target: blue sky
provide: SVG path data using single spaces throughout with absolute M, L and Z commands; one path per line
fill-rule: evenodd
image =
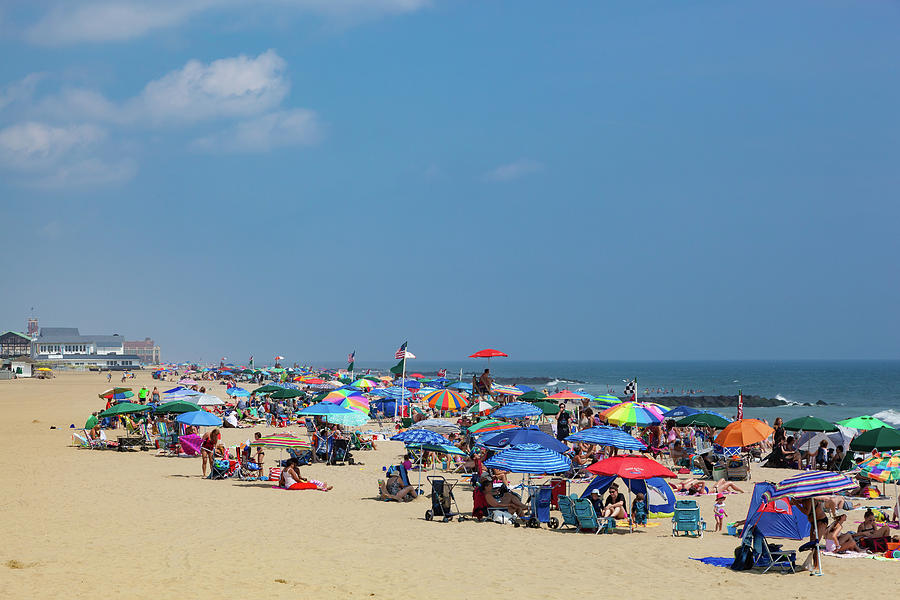
M 251 6 L 230 0 L 134 1 L 71 1 L 0 5 L 0 207 L 19 249 L 6 248 L 0 327 L 21 329 L 33 305 L 42 324 L 157 339 L 168 359 L 282 355 L 300 361 L 339 360 L 355 347 L 361 360 L 387 359 L 405 338 L 420 358 L 453 360 L 482 347 L 499 347 L 518 359 L 900 358 L 898 196 L 900 76 L 900 9 L 895 2 L 713 2 L 571 3 L 398 0 L 263 0 Z

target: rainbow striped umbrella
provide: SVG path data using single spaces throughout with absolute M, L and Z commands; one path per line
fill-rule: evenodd
M 373 381 L 368 379 L 359 379 L 350 384 L 354 387 L 364 390 L 369 390 L 377 386 Z
M 468 405 L 468 400 L 458 393 L 452 390 L 446 389 L 441 389 L 426 395 L 423 399 L 430 407 L 443 411 L 447 411 L 460 410 Z
M 665 420 L 660 410 L 653 406 L 645 404 L 633 402 L 624 402 L 611 407 L 601 412 L 600 417 L 609 423 L 615 425 L 625 425 L 643 427 L 659 424 Z
M 865 460 L 860 465 L 860 473 L 872 480 L 882 482 L 896 482 L 900 481 L 900 451 L 882 456 L 875 456 Z
M 491 389 L 492 392 L 496 394 L 515 396 L 521 396 L 524 392 L 517 388 L 511 386 L 507 386 L 496 384 L 494 384 Z
M 672 409 L 667 406 L 660 404 L 652 402 L 642 402 L 641 405 L 652 407 L 657 409 L 661 413 L 667 412 Z
M 347 409 L 355 410 L 367 414 L 369 413 L 369 402 L 367 398 L 357 391 L 342 389 L 340 390 L 335 390 L 324 395 L 321 399 L 322 402 L 330 402 Z
M 475 435 L 480 435 L 497 432 L 508 429 L 515 429 L 517 426 L 513 424 L 495 419 L 485 419 L 467 428 L 469 432 Z
M 855 484 L 850 477 L 838 472 L 818 471 L 810 471 L 787 478 L 776 484 L 771 493 L 766 493 L 769 497 L 767 501 L 784 497 L 807 498 L 834 494 L 855 488 Z
M 250 446 L 274 448 L 304 448 L 309 449 L 311 446 L 309 441 L 304 439 L 299 438 L 292 434 L 288 433 L 281 433 L 279 434 L 273 434 L 251 441 Z

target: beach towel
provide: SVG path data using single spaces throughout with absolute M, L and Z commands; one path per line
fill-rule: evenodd
M 847 551 L 843 553 L 827 552 L 822 552 L 823 555 L 828 556 L 839 558 L 873 558 L 874 556 L 865 552 L 859 552 Z
M 715 557 L 711 556 L 709 557 L 696 558 L 694 557 L 688 557 L 692 560 L 698 561 L 704 564 L 719 567 L 723 567 L 730 568 L 734 561 L 734 557 Z

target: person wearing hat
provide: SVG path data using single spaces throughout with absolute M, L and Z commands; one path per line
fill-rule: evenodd
M 719 492 L 716 497 L 714 508 L 714 514 L 716 523 L 715 528 L 715 532 L 720 532 L 723 528 L 723 523 L 724 519 L 727 515 L 724 504 L 725 496 L 722 492 Z
M 589 498 L 591 503 L 594 509 L 595 514 L 599 516 L 603 514 L 603 502 L 602 495 L 600 490 L 595 488 L 590 491 Z

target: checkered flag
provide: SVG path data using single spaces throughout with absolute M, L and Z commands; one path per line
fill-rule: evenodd
M 627 381 L 625 387 L 623 394 L 626 397 L 631 397 L 632 400 L 636 400 L 636 379 L 632 379 L 634 380 Z

